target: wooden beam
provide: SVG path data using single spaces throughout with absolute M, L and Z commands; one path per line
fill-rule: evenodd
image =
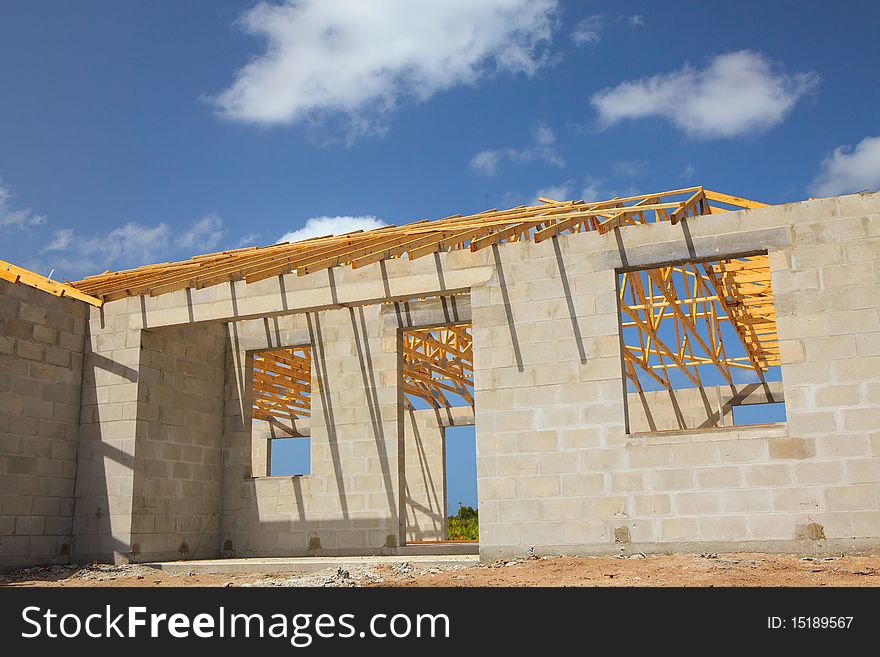
M 0 278 L 15 284 L 24 284 L 57 297 L 67 297 L 75 299 L 96 307 L 101 307 L 104 303 L 102 299 L 83 292 L 73 286 L 53 281 L 36 273 L 4 261 L 0 259 Z

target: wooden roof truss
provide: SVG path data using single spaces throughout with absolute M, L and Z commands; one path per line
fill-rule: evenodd
M 414 259 L 452 250 L 478 251 L 495 245 L 530 240 L 538 243 L 560 235 L 590 231 L 605 233 L 614 229 L 663 221 L 676 224 L 683 220 L 738 209 L 760 208 L 765 204 L 696 187 L 596 201 L 559 201 L 541 197 L 538 204 L 502 210 L 492 209 L 464 216 L 456 215 L 433 221 L 422 220 L 402 225 L 261 247 L 245 248 L 197 256 L 187 261 L 149 265 L 121 272 L 108 271 L 70 284 L 71 289 L 102 302 L 140 295 L 155 296 L 188 288 L 198 289 L 231 281 L 253 282 L 291 273 L 301 276 L 340 266 L 359 268 L 387 259 Z M 677 367 L 694 385 L 700 384 L 700 366 L 716 366 L 725 381 L 732 381 L 734 369 L 750 369 L 760 377 L 779 360 L 768 263 L 765 255 L 708 263 L 692 263 L 625 274 L 620 296 L 625 328 L 636 327 L 637 335 L 624 349 L 625 375 L 638 387 L 639 371 L 667 389 L 673 385 L 668 368 Z M 405 333 L 405 392 L 436 406 L 450 405 L 449 394 L 473 404 L 473 370 L 470 334 L 466 327 L 455 326 Z M 299 418 L 308 412 L 308 375 L 285 369 L 285 362 L 263 356 L 255 360 L 255 415 L 276 413 Z M 721 326 L 729 322 L 746 354 L 733 356 L 740 348 L 726 343 Z M 292 386 L 289 394 L 280 390 L 284 382 Z
M 253 418 L 265 420 L 281 418 L 293 420 L 310 416 L 311 379 L 311 351 L 309 347 L 297 347 L 272 350 L 255 353 L 253 359 Z
M 403 332 L 403 381 L 406 409 L 415 409 L 412 397 L 419 397 L 434 409 L 465 404 L 473 406 L 473 355 L 471 333 L 469 323 L 441 327 L 409 330 Z M 293 420 L 310 416 L 311 384 L 311 355 L 309 347 L 298 347 L 255 352 L 253 359 L 253 418 L 264 420 L 283 418 Z
M 624 367 L 626 376 L 637 390 L 642 390 L 639 372 L 666 389 L 680 387 L 669 375 L 670 369 L 678 370 L 695 386 L 703 385 L 700 373 L 701 366 L 714 366 L 728 384 L 734 384 L 734 369 L 752 370 L 761 382 L 769 367 L 779 365 L 779 352 L 768 255 L 755 256 L 711 262 L 693 262 L 622 273 L 620 278 L 619 297 L 624 333 Z M 722 330 L 724 323 L 730 326 L 738 344 L 729 344 L 731 331 Z
M 733 209 L 760 207 L 764 204 L 695 187 L 598 201 L 560 201 L 542 198 L 539 204 L 502 210 L 492 209 L 465 216 L 456 215 L 433 221 L 421 220 L 401 226 L 392 226 L 263 247 L 252 247 L 196 256 L 187 261 L 149 265 L 121 272 L 109 271 L 72 283 L 75 288 L 106 301 L 141 295 L 155 296 L 188 288 L 198 289 L 231 281 L 243 280 L 249 283 L 293 272 L 301 276 L 338 266 L 363 267 L 381 260 L 403 258 L 415 259 L 439 252 L 466 249 L 477 251 L 499 244 L 528 240 L 540 242 L 557 235 L 594 230 L 603 233 L 618 227 L 661 221 L 676 223 L 687 217 L 718 213 Z
M 416 408 L 409 396 L 420 398 L 433 408 L 440 408 L 461 405 L 460 400 L 473 407 L 473 344 L 469 323 L 441 327 L 407 330 L 403 332 L 403 381 L 406 409 Z

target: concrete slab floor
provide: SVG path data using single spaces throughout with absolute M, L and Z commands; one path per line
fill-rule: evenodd
M 346 569 L 374 565 L 388 565 L 408 563 L 425 568 L 456 566 L 468 567 L 478 565 L 480 558 L 476 555 L 418 555 L 406 556 L 395 555 L 391 556 L 312 557 L 240 558 L 145 563 L 142 565 L 177 574 L 195 573 L 199 574 L 264 573 L 268 574 L 283 573 L 309 573 L 334 568 Z

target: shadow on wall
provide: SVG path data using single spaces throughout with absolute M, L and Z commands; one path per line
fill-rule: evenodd
M 137 557 L 131 553 L 130 539 L 131 527 L 131 499 L 126 505 L 124 497 L 117 497 L 111 507 L 110 486 L 115 486 L 120 493 L 133 487 L 134 461 L 135 421 L 122 421 L 122 413 L 111 415 L 108 411 L 111 386 L 137 400 L 138 370 L 93 351 L 88 322 L 86 326 L 80 425 L 77 448 L 77 471 L 71 543 L 72 561 L 125 561 Z
M 515 322 L 503 265 L 500 250 L 497 244 L 493 244 L 492 248 L 494 260 L 500 288 L 513 350 L 517 369 L 520 373 L 524 371 L 524 365 Z
M 377 454 L 382 467 L 383 480 L 392 522 L 397 525 L 402 503 L 398 503 L 395 499 L 385 435 L 380 410 L 376 379 L 363 306 L 356 309 L 349 308 L 352 330 L 355 340 L 356 349 L 370 416 L 370 421 Z M 402 459 L 404 451 L 403 442 L 403 436 L 397 436 L 397 443 L 398 459 Z
M 220 453 L 222 426 L 225 344 L 225 328 L 221 324 L 172 327 L 138 331 L 139 348 L 120 348 L 118 341 L 132 338 L 133 333 L 99 336 L 97 344 L 105 353 L 95 353 L 87 339 L 83 404 L 80 431 L 74 549 L 76 559 L 128 561 L 218 556 L 219 552 Z M 106 354 L 132 358 L 136 362 L 119 362 Z
M 784 394 L 781 380 L 771 382 L 696 387 L 669 390 L 629 392 L 627 396 L 629 428 L 631 433 L 671 430 L 687 430 L 729 427 L 735 426 L 734 409 L 743 406 L 756 407 L 784 402 Z
M 304 314 L 308 339 L 296 341 L 299 347 L 307 343 L 312 353 L 311 369 L 312 411 L 309 430 L 313 458 L 310 476 L 256 477 L 251 427 L 253 352 L 284 347 L 278 324 L 293 317 L 280 317 L 266 323 L 265 337 L 256 332 L 242 334 L 234 322 L 227 331 L 230 343 L 225 407 L 224 478 L 220 547 L 221 556 L 292 556 L 310 554 L 379 554 L 399 546 L 399 496 L 395 491 L 397 460 L 391 463 L 388 429 L 384 425 L 378 389 L 383 380 L 374 365 L 375 357 L 364 308 L 332 310 L 341 316 L 328 320 L 325 311 Z M 381 463 L 381 478 L 374 476 L 367 464 Z M 349 369 L 342 360 L 356 358 L 358 367 Z M 338 349 L 340 341 L 350 341 L 351 351 Z M 363 436 L 348 438 L 362 426 Z M 325 329 L 325 320 L 333 325 Z M 350 406 L 343 402 L 352 397 Z
M 338 501 L 335 496 L 323 494 L 324 481 L 306 476 L 244 478 L 239 489 L 240 504 L 236 510 L 227 510 L 223 520 L 221 556 L 278 556 L 374 554 L 388 554 L 399 546 L 396 529 L 388 517 L 359 511 L 349 518 L 338 517 Z
M 404 492 L 406 515 L 406 540 L 441 540 L 446 536 L 445 495 L 445 463 L 441 423 L 438 410 L 436 415 L 437 431 L 435 435 L 428 437 L 423 435 L 417 420 L 417 411 L 407 409 L 404 414 L 406 438 L 406 463 Z M 414 455 L 416 463 L 411 463 Z

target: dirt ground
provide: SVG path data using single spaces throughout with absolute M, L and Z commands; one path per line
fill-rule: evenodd
M 803 557 L 799 555 L 721 554 L 570 558 L 548 557 L 467 566 L 461 565 L 442 568 L 408 563 L 376 564 L 304 574 L 174 574 L 140 565 L 49 566 L 24 569 L 0 576 L 0 587 L 235 587 L 242 586 L 323 587 L 382 586 L 389 587 L 438 586 L 461 587 L 486 586 L 755 586 L 880 586 L 880 556 L 860 557 Z
M 759 586 L 880 586 L 880 557 L 803 558 L 793 555 L 741 554 L 731 554 L 634 556 L 625 558 L 605 557 L 540 559 L 492 564 L 486 567 L 402 579 L 386 584 L 394 586 L 560 586 L 684 586 L 688 587 Z

